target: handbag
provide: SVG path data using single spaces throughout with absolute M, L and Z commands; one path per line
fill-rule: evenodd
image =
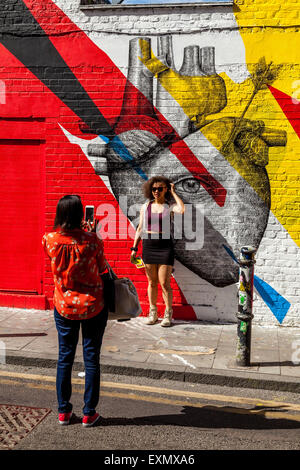
M 104 283 L 104 296 L 105 304 L 108 309 L 108 320 L 129 320 L 138 316 L 142 313 L 142 310 L 136 289 L 132 281 L 127 278 L 119 278 L 108 263 L 106 263 L 108 272 L 102 275 L 101 276 Z

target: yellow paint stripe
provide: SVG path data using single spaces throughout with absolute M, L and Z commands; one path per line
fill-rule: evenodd
M 300 40 L 297 28 L 293 28 L 298 22 L 296 16 L 300 6 L 290 0 L 283 2 L 277 0 L 270 2 L 262 2 L 258 0 L 243 0 L 238 7 L 233 9 L 245 47 L 246 61 L 250 69 L 261 57 L 265 57 L 267 63 L 272 61 L 274 65 L 283 65 L 277 80 L 273 83 L 274 87 L 290 96 L 299 88 L 297 82 L 300 75 L 299 56 L 299 50 Z M 300 228 L 298 223 L 300 215 L 299 196 L 300 183 L 299 139 L 280 107 L 267 88 L 258 94 L 257 99 L 250 108 L 246 116 L 250 119 L 263 120 L 268 127 L 277 127 L 287 131 L 287 146 L 282 148 L 270 149 L 269 153 L 270 159 L 267 169 L 269 175 L 271 190 L 272 212 L 289 233 L 296 244 L 300 247 Z M 226 107 L 223 112 L 235 112 L 239 115 L 241 109 L 244 105 L 242 97 L 247 93 L 246 82 L 241 84 L 231 84 L 227 81 L 227 97 L 230 108 Z M 251 27 L 255 27 L 255 33 Z M 252 13 L 257 10 L 258 14 Z
M 101 396 L 129 399 L 133 400 L 150 402 L 154 403 L 181 406 L 183 407 L 186 406 L 193 408 L 205 408 L 205 410 L 219 411 L 227 413 L 236 414 L 249 415 L 261 415 L 265 418 L 270 419 L 286 419 L 294 421 L 300 421 L 300 414 L 290 414 L 279 412 L 272 412 L 264 410 L 253 410 L 234 408 L 228 407 L 224 407 L 220 405 L 211 405 L 195 403 L 187 402 L 189 401 L 173 400 L 162 398 L 150 397 L 132 394 L 128 394 L 128 395 L 116 392 L 103 392 Z
M 241 404 L 258 405 L 259 400 L 259 406 L 279 407 L 283 407 L 288 410 L 300 411 L 300 405 L 295 404 L 269 400 L 263 400 L 256 398 L 247 398 L 243 397 L 233 396 L 214 394 L 203 393 L 190 391 L 176 390 L 156 387 L 139 385 L 126 384 L 120 383 L 116 384 L 113 382 L 101 382 L 101 385 L 106 387 L 115 388 L 127 389 L 144 392 L 164 394 L 192 398 L 202 399 L 214 401 L 228 402 L 233 403 Z
M 118 392 L 102 392 L 100 395 L 105 397 L 139 401 L 143 401 L 151 403 L 163 404 L 173 406 L 177 406 L 203 409 L 207 410 L 216 411 L 233 414 L 246 415 L 261 416 L 267 419 L 279 419 L 290 420 L 300 422 L 300 414 L 290 414 L 279 412 L 273 412 L 265 410 L 245 409 L 226 407 L 219 405 L 211 405 L 196 403 L 192 403 L 188 401 L 176 400 L 172 400 L 167 398 L 148 396 L 138 395 L 131 393 L 127 394 Z M 53 385 L 27 383 L 23 383 L 7 379 L 0 379 L 0 383 L 19 385 L 24 385 L 29 388 L 48 390 L 55 391 L 55 386 Z M 73 393 L 83 393 L 84 390 L 82 386 L 81 388 L 74 388 Z
M 227 402 L 247 405 L 275 407 L 284 407 L 285 410 L 296 411 L 300 411 L 300 405 L 296 404 L 271 400 L 262 400 L 259 398 L 248 398 L 236 396 L 232 396 L 217 394 L 212 394 L 189 391 L 171 389 L 151 386 L 112 382 L 108 381 L 101 381 L 101 388 L 110 388 L 128 390 L 132 390 L 142 392 L 177 396 L 181 397 L 201 399 L 214 401 Z M 43 381 L 56 383 L 56 378 L 52 376 L 39 375 L 35 374 L 28 374 L 5 371 L 0 371 L 0 376 L 19 378 L 29 380 Z M 82 385 L 85 383 L 84 379 L 76 378 L 72 378 L 72 383 L 76 385 Z
M 52 376 L 48 376 L 33 374 L 22 373 L 6 371 L 0 371 L 0 376 L 5 377 L 11 377 L 27 379 L 38 380 L 42 380 L 54 382 L 56 381 L 56 377 Z

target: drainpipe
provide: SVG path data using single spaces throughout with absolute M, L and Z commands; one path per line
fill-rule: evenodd
M 239 293 L 238 291 L 239 300 L 237 318 L 237 335 L 236 364 L 239 366 L 250 366 L 251 342 L 251 332 L 253 313 L 252 315 L 253 297 L 253 288 L 255 256 L 257 249 L 251 246 L 246 246 L 241 248 L 241 252 L 239 262 Z

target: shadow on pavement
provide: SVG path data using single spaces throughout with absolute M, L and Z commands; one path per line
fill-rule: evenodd
M 134 418 L 102 418 L 95 426 L 125 426 L 129 425 L 138 426 L 151 426 L 162 425 L 171 426 L 169 425 L 179 426 L 201 428 L 225 428 L 248 429 L 300 429 L 300 417 L 298 422 L 296 418 L 292 419 L 281 417 L 276 417 L 276 413 L 284 414 L 284 407 L 272 407 L 260 406 L 250 409 L 230 407 L 218 407 L 210 405 L 199 409 L 194 407 L 184 406 L 180 414 L 174 414 L 149 416 Z M 274 417 L 267 417 L 264 413 L 275 413 Z M 255 411 L 256 414 L 252 414 L 250 410 Z

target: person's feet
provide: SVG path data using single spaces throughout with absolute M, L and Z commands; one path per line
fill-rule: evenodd
M 155 324 L 158 320 L 157 308 L 155 307 L 150 307 L 148 318 L 147 317 L 146 323 L 147 325 L 151 325 Z
M 71 412 L 67 413 L 59 413 L 59 424 L 64 425 L 68 425 L 72 416 L 73 413 Z
M 84 416 L 82 420 L 82 423 L 83 427 L 90 427 L 92 426 L 99 420 L 100 416 L 98 413 L 95 413 L 95 414 L 91 416 L 85 415 Z
M 164 315 L 164 317 L 161 323 L 159 324 L 163 327 L 170 327 L 172 322 L 173 309 L 166 309 Z

